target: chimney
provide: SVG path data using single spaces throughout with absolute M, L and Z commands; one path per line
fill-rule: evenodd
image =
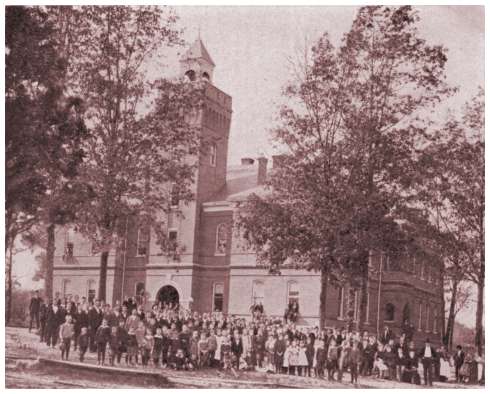
M 246 157 L 241 159 L 241 164 L 244 165 L 253 165 L 254 163 L 254 159 Z
M 272 158 L 272 168 L 275 169 L 281 166 L 281 165 L 284 161 L 287 155 L 281 154 L 278 155 L 273 155 Z
M 257 180 L 259 185 L 263 185 L 266 181 L 267 175 L 267 166 L 268 160 L 267 158 L 262 156 L 257 159 L 258 163 L 258 176 Z

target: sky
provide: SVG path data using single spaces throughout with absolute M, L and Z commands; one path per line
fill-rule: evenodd
M 309 47 L 327 30 L 334 45 L 338 46 L 344 33 L 348 32 L 358 7 L 350 6 L 309 6 L 227 7 L 217 6 L 199 7 L 174 7 L 178 17 L 178 27 L 184 29 L 183 38 L 190 44 L 200 35 L 216 66 L 214 73 L 214 85 L 233 97 L 233 107 L 228 158 L 230 164 L 238 164 L 242 157 L 256 157 L 263 154 L 269 158 L 275 151 L 268 132 L 277 120 L 278 106 L 282 102 L 281 91 L 291 76 L 290 59 L 296 59 L 305 46 Z M 460 107 L 475 94 L 479 85 L 484 86 L 484 8 L 480 6 L 417 6 L 421 20 L 418 25 L 421 37 L 431 44 L 441 44 L 448 49 L 447 81 L 460 88 L 457 94 L 439 108 L 441 118 Z M 34 256 L 29 250 L 15 256 L 14 275 L 24 288 L 36 288 L 42 285 L 31 280 L 35 267 Z M 161 70 L 163 76 L 174 75 L 178 72 L 178 59 L 181 49 L 167 52 L 166 67 Z M 474 325 L 473 305 L 460 313 L 459 320 L 470 326 Z

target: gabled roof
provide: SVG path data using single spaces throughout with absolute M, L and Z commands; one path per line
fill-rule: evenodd
M 226 183 L 223 188 L 216 193 L 209 201 L 225 201 L 234 202 L 246 200 L 249 195 L 253 193 L 261 195 L 265 192 L 265 185 L 258 185 L 258 178 L 257 174 L 258 170 L 258 165 L 256 163 L 252 165 L 232 165 L 227 167 L 227 172 Z
M 212 65 L 213 66 L 215 66 L 215 64 L 211 58 L 208 52 L 200 38 L 198 38 L 184 54 L 181 59 L 182 60 L 195 59 L 202 59 L 206 61 Z

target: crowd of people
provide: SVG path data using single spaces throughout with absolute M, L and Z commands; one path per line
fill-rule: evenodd
M 207 368 L 217 368 L 231 371 L 235 376 L 238 370 L 303 376 L 331 380 L 342 381 L 345 373 L 349 371 L 351 383 L 357 384 L 359 377 L 369 376 L 417 384 L 432 385 L 433 381 L 447 381 L 454 372 L 458 382 L 469 381 L 473 359 L 458 346 L 455 354 L 449 354 L 444 347 L 434 347 L 427 338 L 423 346 L 417 348 L 411 337 L 403 333 L 397 338 L 388 326 L 378 336 L 339 328 L 297 327 L 295 316 L 288 315 L 281 319 L 268 318 L 260 307 L 254 307 L 251 319 L 227 315 L 220 312 L 202 313 L 192 312 L 172 303 L 157 303 L 149 311 L 130 298 L 113 306 L 97 300 L 89 300 L 85 298 L 45 303 L 36 294 L 35 301 L 31 301 L 31 319 L 30 330 L 35 322 L 41 341 L 54 348 L 60 346 L 62 359 L 70 360 L 70 350 L 76 351 L 78 360 L 83 363 L 87 352 L 97 353 L 98 365 L 123 365 L 191 370 Z

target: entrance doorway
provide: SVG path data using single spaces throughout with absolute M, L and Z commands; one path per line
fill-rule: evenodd
M 175 287 L 174 287 L 170 285 L 166 285 L 161 288 L 158 292 L 156 301 L 160 304 L 161 302 L 164 306 L 166 304 L 170 306 L 175 307 L 179 305 L 179 294 Z

